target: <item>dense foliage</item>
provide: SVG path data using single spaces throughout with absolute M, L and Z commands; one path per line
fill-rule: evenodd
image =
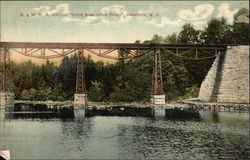
M 94 62 L 89 56 L 84 59 L 86 77 L 86 85 L 88 97 L 91 101 L 148 101 L 150 96 L 153 53 L 152 52 L 127 62 L 121 61 L 114 64 L 105 65 L 103 62 Z M 48 60 L 45 65 L 39 66 L 30 62 L 19 64 L 12 62 L 11 65 L 14 88 L 14 91 L 17 99 L 46 100 L 72 100 L 75 91 L 76 65 L 77 58 L 74 54 L 73 56 L 64 58 L 60 66 L 56 66 Z M 247 9 L 241 9 L 235 16 L 235 23 L 231 25 L 227 23 L 226 18 L 212 19 L 203 30 L 195 30 L 192 24 L 185 24 L 179 34 L 174 33 L 165 37 L 154 35 L 152 39 L 142 42 L 143 43 L 169 43 L 192 44 L 198 43 L 205 44 L 227 44 L 231 43 L 242 44 L 249 44 L 249 23 L 236 23 L 237 15 L 243 14 L 249 17 Z M 162 62 L 164 89 L 167 101 L 174 100 L 181 98 L 196 97 L 198 93 L 198 89 L 208 70 L 211 65 L 213 60 L 196 61 L 183 59 L 174 56 L 170 54 L 162 54 Z M 139 40 L 134 43 L 140 43 Z

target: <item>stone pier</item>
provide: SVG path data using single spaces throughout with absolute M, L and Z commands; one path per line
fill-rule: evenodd
M 151 99 L 150 100 L 152 104 L 159 105 L 164 105 L 165 103 L 165 95 L 151 95 Z
M 3 121 L 6 117 L 10 118 L 13 115 L 10 113 L 14 111 L 14 93 L 10 92 L 0 92 L 0 121 Z
M 250 102 L 249 97 L 249 45 L 241 45 L 239 46 L 228 46 L 226 53 L 222 55 L 216 57 L 213 64 L 204 80 L 201 85 L 198 99 L 202 101 L 211 102 L 215 102 L 248 103 Z
M 0 92 L 0 106 L 14 106 L 14 93 L 10 92 Z
M 167 104 L 165 102 L 165 95 L 151 95 L 151 100 L 150 98 L 151 104 L 155 105 L 154 106 L 154 118 L 158 120 L 164 120 L 165 118 L 165 110 L 163 106 L 163 105 Z
M 155 108 L 154 111 L 154 118 L 157 120 L 165 120 L 166 118 L 166 113 L 164 112 L 166 112 L 164 108 Z
M 74 94 L 74 114 L 75 118 L 84 118 L 86 113 L 85 114 L 85 109 L 87 106 L 87 95 L 85 94 Z
M 85 94 L 74 94 L 74 109 L 76 109 L 85 108 L 87 104 L 87 95 Z

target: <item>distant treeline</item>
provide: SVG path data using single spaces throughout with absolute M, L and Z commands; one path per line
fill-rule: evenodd
M 94 62 L 90 57 L 84 58 L 86 86 L 88 97 L 91 101 L 131 101 L 148 101 L 151 93 L 152 62 L 153 58 L 153 52 L 151 52 L 128 62 L 120 61 L 114 64 L 105 64 L 102 62 Z M 17 99 L 44 100 L 73 100 L 73 96 L 75 92 L 76 70 L 76 65 L 77 57 L 74 55 L 70 57 L 65 57 L 59 67 L 48 61 L 45 65 L 39 66 L 33 63 L 29 62 L 18 64 L 11 62 L 11 68 L 13 85 L 13 89 Z M 143 42 L 137 41 L 134 43 L 162 43 L 199 44 L 249 44 L 249 23 L 236 23 L 238 15 L 244 15 L 249 18 L 249 14 L 248 10 L 243 8 L 238 11 L 235 15 L 234 24 L 228 24 L 226 18 L 214 19 L 210 20 L 207 25 L 203 30 L 195 30 L 192 24 L 184 24 L 179 34 L 172 34 L 165 37 L 154 35 L 152 39 Z M 199 87 L 214 59 L 197 61 L 183 59 L 167 54 L 162 54 L 162 62 L 164 89 L 167 101 L 183 98 L 195 97 L 198 95 Z

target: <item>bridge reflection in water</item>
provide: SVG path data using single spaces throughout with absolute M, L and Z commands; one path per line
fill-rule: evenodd
M 140 108 L 132 106 L 131 107 L 113 106 L 112 107 L 96 108 L 92 108 L 90 107 L 85 109 L 85 116 L 82 118 L 88 118 L 96 116 L 116 116 L 139 117 L 148 117 L 154 120 L 173 120 L 184 121 L 189 120 L 196 121 L 219 122 L 224 121 L 230 123 L 230 118 L 238 119 L 237 117 L 248 113 L 226 112 L 208 111 L 204 111 L 190 108 L 184 109 L 173 108 L 165 109 L 156 109 L 153 107 L 148 107 Z M 57 107 L 51 108 L 45 105 L 39 104 L 33 105 L 31 104 L 27 105 L 17 104 L 12 107 L 2 107 L 0 110 L 0 115 L 2 122 L 6 119 L 20 119 L 18 118 L 25 119 L 33 119 L 37 118 L 42 119 L 51 119 L 55 118 L 66 119 L 76 119 L 73 106 L 63 107 Z M 222 114 L 223 117 L 227 117 L 222 120 L 219 118 Z

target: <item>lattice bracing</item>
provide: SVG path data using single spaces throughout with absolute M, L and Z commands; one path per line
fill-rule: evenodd
M 118 60 L 126 60 L 132 59 L 136 57 L 141 56 L 149 52 L 154 50 L 156 48 L 160 48 L 163 52 L 167 53 L 172 54 L 179 57 L 184 58 L 195 60 L 202 60 L 216 57 L 216 53 L 220 53 L 225 51 L 228 45 L 214 45 L 192 44 L 146 44 L 124 43 L 46 43 L 18 42 L 0 42 L 0 47 L 4 48 L 7 47 L 9 48 L 11 52 L 15 52 L 26 56 L 44 59 L 59 58 L 75 52 L 76 50 L 84 48 L 88 52 L 100 57 L 109 59 Z M 122 54 L 116 54 L 114 53 L 124 53 Z
M 10 91 L 12 88 L 10 68 L 10 55 L 9 48 L 1 48 L 0 51 L 0 90 L 1 92 Z
M 79 49 L 78 52 L 77 68 L 76 84 L 76 93 L 79 94 L 84 94 L 86 90 L 85 86 L 85 82 L 84 67 L 83 61 L 84 57 L 84 52 L 83 52 L 84 50 L 83 49 Z
M 161 53 L 159 48 L 155 49 L 153 65 L 152 82 L 152 95 L 160 95 L 164 94 L 163 89 L 162 73 L 161 60 Z

